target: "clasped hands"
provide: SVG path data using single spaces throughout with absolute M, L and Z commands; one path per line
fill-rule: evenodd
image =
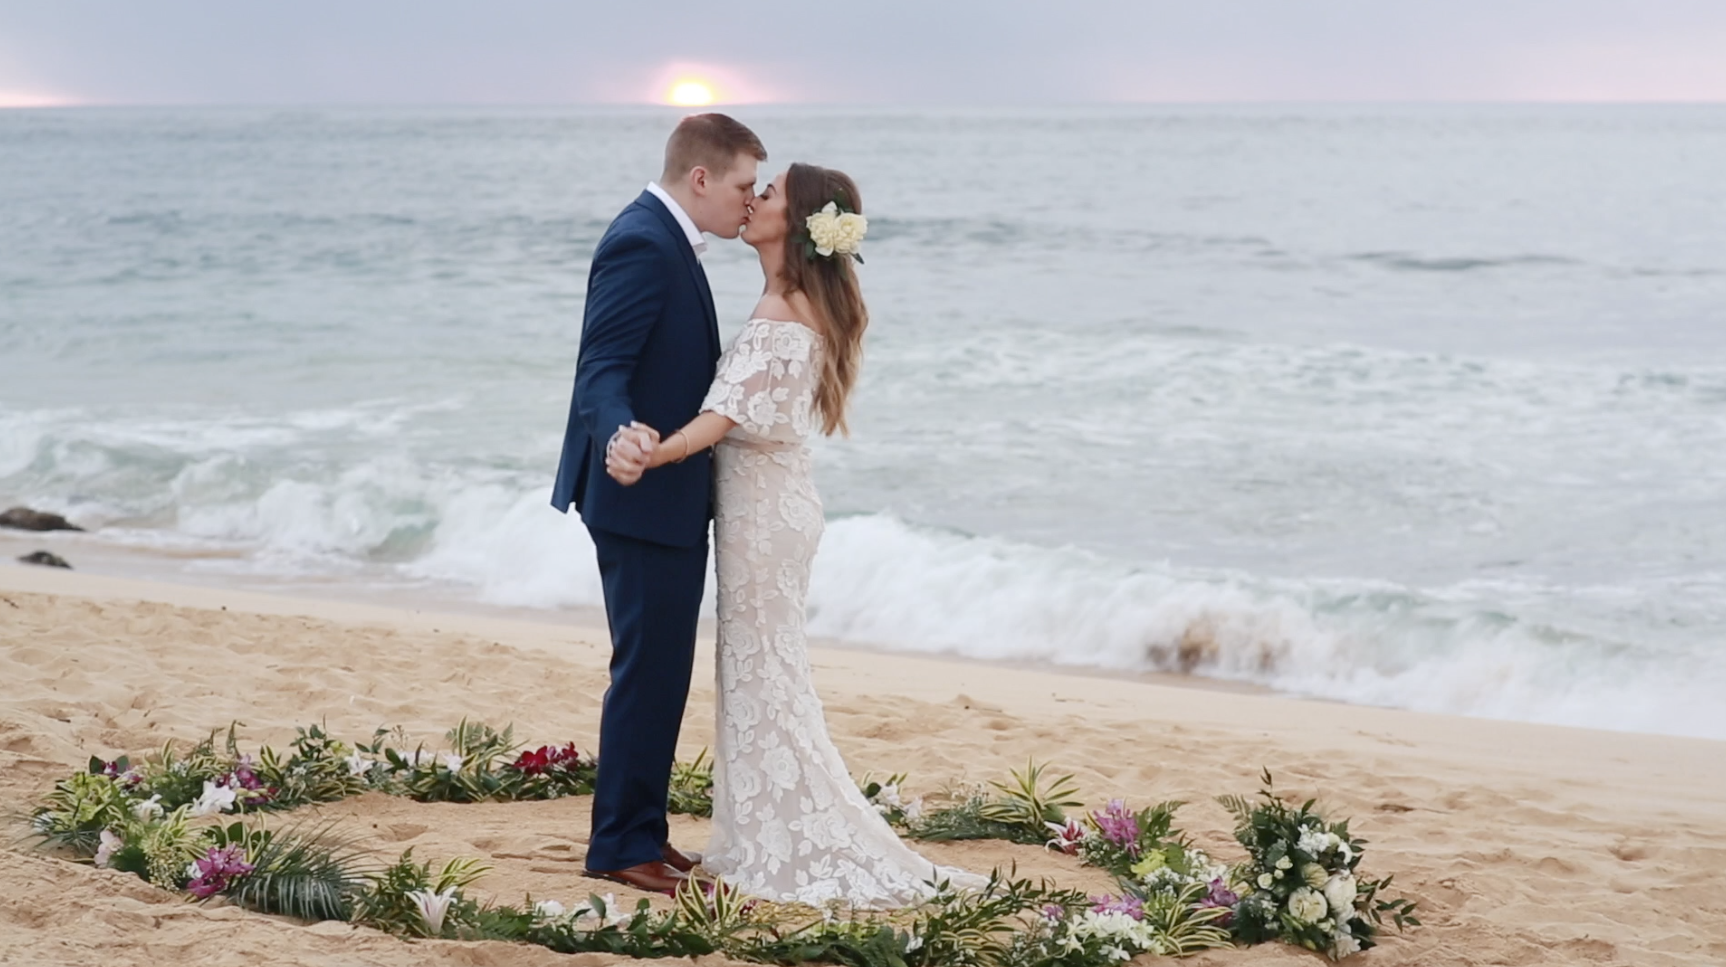
M 606 446 L 606 470 L 610 476 L 624 486 L 630 486 L 638 481 L 650 466 L 651 456 L 661 440 L 658 431 L 640 422 L 633 422 L 626 426 L 620 426 Z

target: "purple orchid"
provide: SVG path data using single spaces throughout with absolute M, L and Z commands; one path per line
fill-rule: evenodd
M 137 768 L 129 766 L 122 768 L 122 760 L 102 760 L 100 774 L 113 780 L 123 787 L 129 788 L 137 785 L 144 779 L 143 773 Z
M 1140 898 L 1128 895 L 1119 897 L 1109 896 L 1092 897 L 1093 904 L 1092 908 L 1093 912 L 1104 914 L 1123 914 L 1135 920 L 1142 921 L 1144 916 L 1143 902 Z
M 1226 927 L 1231 924 L 1233 917 L 1233 909 L 1240 901 L 1240 896 L 1228 889 L 1222 878 L 1211 880 L 1208 894 L 1198 903 L 1198 908 L 1223 908 L 1229 910 L 1229 913 L 1215 921 L 1217 926 Z
M 250 874 L 255 869 L 254 865 L 246 862 L 243 848 L 236 844 L 221 848 L 211 847 L 203 858 L 196 860 L 193 864 L 198 873 L 187 885 L 188 892 L 201 899 L 208 898 L 226 890 L 232 881 Z
M 1127 809 L 1124 800 L 1116 799 L 1110 801 L 1104 810 L 1092 812 L 1091 819 L 1105 840 L 1135 856 L 1140 852 L 1139 840 L 1142 832 L 1137 816 Z
M 224 779 L 222 784 L 232 788 L 241 788 L 249 790 L 257 790 L 263 788 L 263 783 L 257 777 L 253 769 L 254 763 L 250 754 L 240 756 L 232 772 Z

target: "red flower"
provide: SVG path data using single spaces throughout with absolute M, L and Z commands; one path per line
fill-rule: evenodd
M 536 750 L 522 752 L 511 767 L 527 775 L 542 775 L 554 770 L 571 770 L 579 763 L 580 754 L 572 742 L 562 747 L 543 746 Z

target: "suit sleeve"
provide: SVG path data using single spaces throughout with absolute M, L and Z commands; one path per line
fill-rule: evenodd
M 621 235 L 594 264 L 588 287 L 587 308 L 575 389 L 578 412 L 593 440 L 607 442 L 620 426 L 629 424 L 635 417 L 628 387 L 641 352 L 665 302 L 666 271 L 662 253 L 649 237 L 641 235 Z

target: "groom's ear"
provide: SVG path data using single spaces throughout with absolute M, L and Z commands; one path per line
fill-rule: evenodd
M 685 176 L 687 184 L 693 192 L 699 196 L 705 196 L 711 188 L 710 174 L 706 166 L 696 165 Z

